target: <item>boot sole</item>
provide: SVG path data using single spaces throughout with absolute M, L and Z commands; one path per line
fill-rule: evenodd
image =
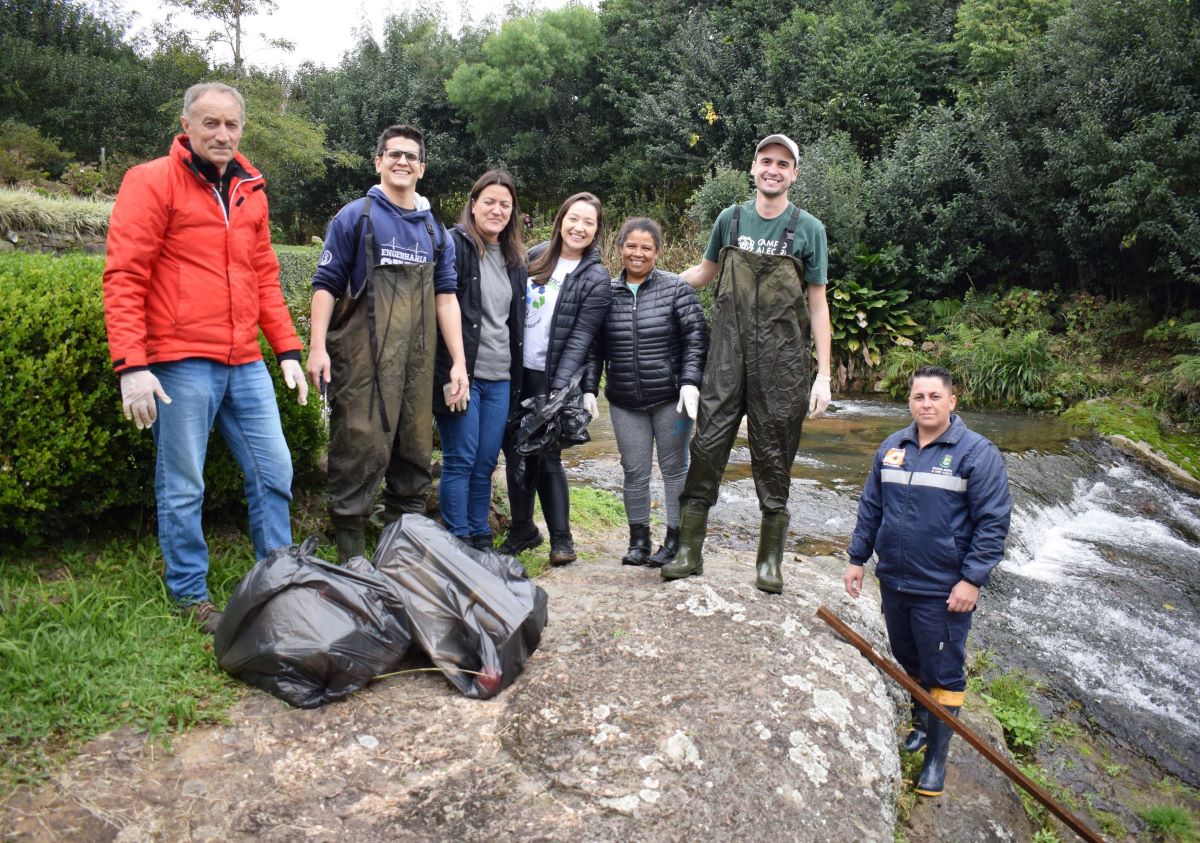
M 501 554 L 515 556 L 522 552 L 539 547 L 544 543 L 544 537 L 539 535 L 536 539 L 530 539 L 511 545 L 506 542 L 501 545 L 498 549 Z
M 943 795 L 945 789 L 936 791 L 916 789 L 915 792 L 916 794 L 927 797 L 937 797 Z
M 702 575 L 703 571 L 702 567 L 684 574 L 669 574 L 664 571 L 662 574 L 663 579 L 670 580 L 685 579 L 688 577 Z
M 756 582 L 756 588 L 763 592 L 773 594 L 782 594 L 783 589 L 782 586 L 777 587 Z

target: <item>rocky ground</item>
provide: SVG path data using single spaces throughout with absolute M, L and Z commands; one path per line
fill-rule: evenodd
M 841 593 L 842 562 L 829 557 L 792 557 L 784 596 L 766 596 L 753 588 L 752 553 L 709 544 L 704 577 L 664 585 L 655 571 L 617 565 L 625 536 L 613 534 L 581 544 L 584 559 L 539 579 L 550 598 L 550 624 L 523 677 L 492 702 L 464 699 L 435 673 L 413 673 L 383 680 L 343 702 L 312 711 L 293 710 L 265 694 L 250 691 L 226 724 L 176 737 L 169 751 L 130 732 L 115 732 L 95 741 L 40 788 L 17 792 L 3 802 L 0 824 L 5 839 L 36 840 L 496 840 L 892 840 L 902 782 L 895 740 L 900 696 L 870 664 L 813 615 L 819 603 L 829 605 L 880 648 L 884 646 L 877 599 L 848 600 Z M 946 796 L 907 809 L 909 838 L 939 840 L 1029 840 L 1031 831 L 1010 786 L 960 741 Z

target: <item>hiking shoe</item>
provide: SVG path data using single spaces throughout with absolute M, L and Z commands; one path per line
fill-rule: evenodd
M 211 601 L 206 600 L 184 606 L 179 607 L 178 611 L 183 618 L 196 624 L 203 633 L 213 636 L 221 620 L 222 614 Z
M 507 537 L 500 547 L 499 552 L 506 555 L 515 556 L 525 550 L 534 548 L 542 544 L 543 537 L 540 531 L 532 522 L 521 523 L 513 522 L 510 527 Z

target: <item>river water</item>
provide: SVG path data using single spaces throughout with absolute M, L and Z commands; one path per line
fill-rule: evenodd
M 997 414 L 962 413 L 967 425 L 993 440 L 1003 452 L 1012 487 L 1014 511 L 1006 555 L 985 592 L 973 626 L 972 647 L 992 649 L 999 664 L 1020 669 L 1042 680 L 1049 699 L 1079 704 L 1083 715 L 1192 786 L 1200 786 L 1200 531 L 1200 500 L 1171 486 L 1101 441 L 1086 437 L 1053 417 Z M 910 420 L 906 405 L 874 400 L 837 400 L 827 418 L 807 422 L 793 471 L 789 547 L 807 555 L 844 550 L 854 525 L 858 494 L 878 443 Z M 756 542 L 758 514 L 745 439 L 737 440 L 710 523 L 727 529 L 723 543 L 750 548 Z M 572 474 L 619 492 L 621 478 L 606 407 L 592 425 L 593 442 L 563 454 Z M 655 500 L 662 499 L 657 476 Z

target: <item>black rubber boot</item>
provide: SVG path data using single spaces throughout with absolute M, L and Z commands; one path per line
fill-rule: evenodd
M 578 558 L 573 543 L 573 538 L 569 530 L 563 532 L 552 532 L 550 537 L 551 541 L 551 549 L 549 555 L 549 562 L 551 566 L 561 566 L 569 564 Z
M 935 797 L 943 795 L 948 751 L 953 730 L 934 714 L 928 714 L 928 741 L 924 764 L 915 789 L 917 794 L 928 797 Z M 956 707 L 945 707 L 949 713 L 956 717 L 960 709 Z
M 499 552 L 506 555 L 516 556 L 521 552 L 541 545 L 544 537 L 532 521 L 524 522 L 512 521 L 510 525 L 507 537 L 500 547 Z
M 651 548 L 649 524 L 629 524 L 630 539 L 628 551 L 621 560 L 623 565 L 643 565 L 647 564 Z
M 650 567 L 660 568 L 674 559 L 679 548 L 679 527 L 668 527 L 663 543 L 655 553 L 648 557 L 646 565 Z
M 756 565 L 757 572 L 755 585 L 759 590 L 769 593 L 780 594 L 783 589 L 781 566 L 784 545 L 791 515 L 786 509 L 780 512 L 764 513 L 762 518 Z
M 930 715 L 927 709 L 913 698 L 912 703 L 912 726 L 903 743 L 903 749 L 907 752 L 913 753 L 922 751 L 926 748 L 928 741 L 928 732 Z
M 354 557 L 365 555 L 365 531 L 361 528 L 351 528 L 337 527 L 335 531 L 335 541 L 339 563 L 344 564 Z
M 707 532 L 708 507 L 702 502 L 690 499 L 682 508 L 679 530 L 680 545 L 674 560 L 660 568 L 663 579 L 678 579 L 702 574 L 703 570 L 702 548 Z

